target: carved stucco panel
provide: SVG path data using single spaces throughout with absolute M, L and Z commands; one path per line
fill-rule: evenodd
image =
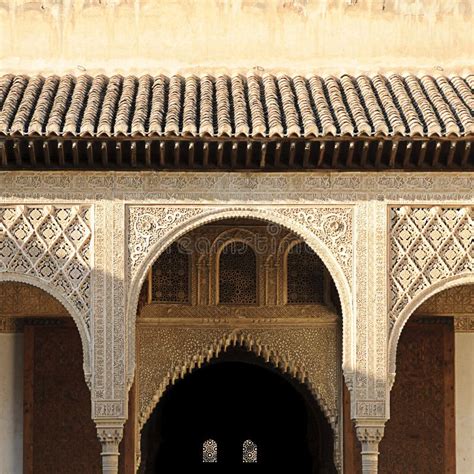
M 350 344 L 351 312 L 350 284 L 352 280 L 352 244 L 353 234 L 352 225 L 353 207 L 314 206 L 310 207 L 257 206 L 247 207 L 223 206 L 219 207 L 209 206 L 128 206 L 128 264 L 129 298 L 128 302 L 129 320 L 129 357 L 128 378 L 133 377 L 134 363 L 135 319 L 139 293 L 149 267 L 164 249 L 183 234 L 206 223 L 224 218 L 241 217 L 258 218 L 281 225 L 287 228 L 307 242 L 324 262 L 334 280 L 340 296 L 344 320 L 344 344 Z
M 154 325 L 139 325 L 137 332 L 138 358 L 140 362 L 137 372 L 138 398 L 138 423 L 140 431 L 151 414 L 167 387 L 193 370 L 214 358 L 231 346 L 240 345 L 306 385 L 317 400 L 334 431 L 336 465 L 340 466 L 341 456 L 341 427 L 338 416 L 340 387 L 339 383 L 340 377 L 338 355 L 338 328 L 335 324 L 309 327 L 292 327 L 278 328 L 264 327 L 232 329 L 217 326 L 201 327 L 161 327 Z
M 129 223 L 128 227 L 129 233 L 129 249 L 128 268 L 130 281 L 133 281 L 139 270 L 140 265 L 144 260 L 149 252 L 158 241 L 166 234 L 170 232 L 176 227 L 186 221 L 205 212 L 206 208 L 194 207 L 171 207 L 149 206 L 145 207 L 135 206 L 130 206 L 128 215 Z
M 357 205 L 356 230 L 357 234 L 356 243 L 356 256 L 355 285 L 356 289 L 355 312 L 356 338 L 355 342 L 356 372 L 352 382 L 347 376 L 349 380 L 348 386 L 351 388 L 352 416 L 359 418 L 376 418 L 385 419 L 387 415 L 386 406 L 386 334 L 387 304 L 386 251 L 388 238 L 387 231 L 387 205 L 382 201 L 370 201 L 372 202 Z
M 355 347 L 355 361 L 351 361 L 354 372 L 345 373 L 346 382 L 352 393 L 351 401 L 353 402 L 357 399 L 367 399 L 367 357 L 368 353 L 367 340 L 368 286 L 368 220 L 369 218 L 367 206 L 358 205 L 356 211 L 356 239 L 355 244 L 356 248 L 355 271 L 356 274 L 355 287 L 354 317 L 352 323 L 356 326 L 352 329 L 358 338 L 354 341 Z M 348 353 L 353 356 L 351 349 Z
M 0 283 L 0 316 L 23 318 L 26 317 L 46 317 L 69 316 L 65 309 L 58 300 L 37 288 L 22 283 L 12 282 Z
M 229 346 L 241 344 L 297 379 L 307 384 L 320 403 L 322 409 L 334 427 L 337 420 L 338 406 L 338 348 L 336 326 L 304 327 L 230 329 L 223 327 L 161 327 L 146 325 L 140 327 L 137 332 L 137 337 L 140 365 L 138 370 L 139 398 L 139 425 L 143 425 L 168 385 L 209 360 L 216 357 Z
M 114 398 L 121 398 L 121 394 L 126 390 L 126 386 L 130 387 L 133 381 L 131 377 L 126 381 L 126 353 L 124 349 L 127 345 L 126 336 L 127 338 L 126 318 L 125 314 L 126 308 L 125 274 L 126 270 L 125 263 L 126 259 L 125 226 L 125 205 L 122 203 L 115 203 L 113 210 L 113 245 L 114 251 L 112 256 L 113 282 L 112 284 L 114 305 L 113 310 L 113 347 L 110 349 L 113 354 L 113 376 Z
M 97 227 L 96 248 L 100 256 L 97 260 L 95 269 L 96 273 L 95 300 L 96 315 L 94 320 L 95 328 L 94 334 L 95 340 L 95 375 L 93 407 L 93 415 L 95 419 L 126 418 L 126 401 L 127 381 L 126 377 L 127 351 L 127 328 L 125 314 L 126 301 L 125 296 L 125 206 L 122 202 L 104 201 L 97 208 Z
M 352 284 L 353 255 L 353 238 L 352 219 L 353 209 L 342 207 L 324 208 L 318 207 L 316 208 L 301 209 L 295 208 L 278 208 L 274 211 L 280 215 L 286 217 L 289 221 L 293 221 L 310 230 L 320 241 L 324 243 L 338 262 L 349 284 Z
M 375 251 L 371 254 L 374 260 L 374 264 L 372 280 L 375 296 L 372 300 L 373 304 L 374 323 L 373 328 L 373 345 L 376 353 L 372 355 L 374 365 L 373 369 L 374 377 L 372 392 L 375 398 L 379 400 L 385 400 L 387 389 L 386 372 L 387 374 L 387 339 L 388 323 L 386 315 L 387 302 L 388 298 L 387 293 L 388 280 L 387 275 L 387 254 L 386 249 L 388 248 L 389 238 L 387 230 L 387 209 L 385 203 L 377 201 L 374 205 L 375 222 L 374 243 Z M 385 408 L 383 413 L 378 412 L 378 415 L 386 416 Z M 381 403 L 375 406 L 381 407 Z
M 91 208 L 87 206 L 6 206 L 0 208 L 0 272 L 27 274 L 38 278 L 53 287 L 70 301 L 78 313 L 82 315 L 88 328 L 90 323 L 91 299 L 90 285 L 92 264 L 91 245 Z
M 456 317 L 454 320 L 455 331 L 458 332 L 474 332 L 474 316 L 466 316 L 464 317 Z
M 390 293 L 389 302 L 390 332 L 388 348 L 390 381 L 394 383 L 397 343 L 404 325 L 413 312 L 426 300 L 440 291 L 459 285 L 474 283 L 474 208 L 470 206 L 416 206 L 393 207 L 390 210 L 390 247 L 389 262 Z
M 436 294 L 426 301 L 415 310 L 417 314 L 446 316 L 455 315 L 474 315 L 474 285 L 466 285 L 464 286 L 454 287 Z
M 240 216 L 248 213 L 249 217 L 257 216 L 272 222 L 272 216 L 280 216 L 290 229 L 299 228 L 309 230 L 321 241 L 325 244 L 339 264 L 348 282 L 352 282 L 352 209 L 348 207 L 307 207 L 303 208 L 287 207 L 261 208 L 236 208 L 230 207 L 224 211 L 235 211 L 236 215 Z M 130 279 L 133 280 L 137 273 L 141 263 L 146 257 L 149 250 L 166 234 L 184 222 L 203 214 L 211 215 L 219 212 L 223 208 L 207 207 L 173 207 L 149 206 L 145 207 L 129 206 L 129 263 Z
M 458 201 L 470 204 L 473 199 L 472 182 L 474 174 L 467 172 L 436 173 L 404 172 L 352 173 L 329 172 L 321 174 L 293 172 L 274 173 L 180 172 L 123 172 L 116 174 L 109 172 L 70 171 L 66 172 L 0 172 L 0 187 L 3 199 L 16 202 L 55 201 L 67 202 L 74 200 L 79 202 L 92 201 L 96 202 L 110 197 L 127 202 L 146 203 L 158 202 L 167 203 L 215 203 L 224 201 L 246 203 L 272 202 L 285 203 L 350 203 L 378 199 L 404 203 L 423 202 L 427 204 Z
M 39 287 L 56 298 L 66 309 L 77 325 L 83 345 L 84 366 L 86 381 L 90 385 L 91 371 L 90 357 L 91 343 L 92 296 L 91 292 L 93 259 L 93 207 L 86 205 L 6 205 L 0 208 L 0 281 L 16 281 Z
M 93 399 L 101 399 L 105 398 L 105 390 L 106 382 L 105 378 L 106 366 L 106 349 L 105 344 L 106 332 L 105 311 L 106 299 L 107 269 L 107 263 L 106 259 L 107 249 L 106 227 L 105 223 L 106 215 L 106 210 L 104 205 L 101 203 L 96 206 L 95 212 L 94 229 L 95 234 L 94 247 L 95 256 L 94 275 L 94 289 L 93 294 L 94 316 L 91 327 L 93 336 L 94 348 Z
M 474 272 L 474 208 L 469 206 L 463 207 L 427 207 L 405 206 L 391 209 L 391 220 L 390 224 L 391 244 L 390 253 L 391 273 L 390 321 L 393 326 L 404 307 L 422 291 L 442 279 L 457 275 Z

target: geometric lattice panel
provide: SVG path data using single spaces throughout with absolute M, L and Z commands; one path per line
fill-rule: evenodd
M 289 250 L 287 258 L 287 303 L 292 304 L 299 304 L 324 303 L 324 265 L 318 256 L 304 243 L 298 243 Z
M 242 455 L 242 462 L 245 463 L 257 463 L 257 459 L 258 451 L 257 445 L 252 441 L 251 440 L 247 440 L 243 442 Z
M 248 245 L 239 241 L 228 243 L 222 250 L 219 261 L 219 303 L 224 304 L 234 304 L 241 305 L 257 303 L 257 274 L 256 255 L 252 248 Z
M 162 253 L 152 267 L 152 301 L 156 302 L 175 303 L 190 303 L 190 273 L 189 269 L 190 265 L 190 257 L 189 252 L 182 248 L 175 242 Z
M 209 439 L 210 440 L 206 440 L 203 444 L 202 451 L 202 462 L 205 463 L 217 463 L 217 444 L 215 440 Z
M 10 272 L 34 276 L 51 285 L 68 300 L 85 319 L 87 325 L 89 325 L 91 300 L 90 290 L 91 280 L 91 219 L 89 206 L 0 206 L 0 272 Z
M 463 207 L 415 207 L 405 206 L 391 209 L 390 233 L 391 249 L 391 274 L 390 319 L 392 326 L 403 309 L 419 292 L 440 280 L 451 276 L 474 272 L 474 210 L 471 206 Z

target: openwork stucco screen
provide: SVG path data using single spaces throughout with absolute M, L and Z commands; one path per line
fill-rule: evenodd
M 179 243 L 174 243 L 162 253 L 153 266 L 152 271 L 152 301 L 164 303 L 189 303 L 190 300 L 189 296 L 190 282 L 189 267 L 190 257 L 184 248 L 180 247 Z
M 243 444 L 242 453 L 242 462 L 245 463 L 257 463 L 257 453 L 258 455 L 257 447 L 256 443 L 250 440 L 246 440 Z
M 287 302 L 291 304 L 302 304 L 319 303 L 323 302 L 323 265 L 319 257 L 304 243 L 298 243 L 291 248 L 288 254 L 287 261 Z
M 209 439 L 210 440 L 206 440 L 203 444 L 202 453 L 202 462 L 205 463 L 217 463 L 217 444 L 215 440 Z
M 219 302 L 225 304 L 257 304 L 257 271 L 256 256 L 251 247 L 241 242 L 232 242 L 225 246 L 220 255 L 219 274 Z

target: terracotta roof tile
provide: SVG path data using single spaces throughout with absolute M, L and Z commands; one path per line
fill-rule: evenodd
M 419 77 L 412 75 L 341 76 L 337 77 L 270 75 L 198 76 L 111 76 L 97 75 L 30 77 L 10 74 L 0 77 L 0 135 L 82 135 L 91 136 L 108 135 L 151 135 L 266 136 L 270 137 L 344 135 L 462 136 L 474 133 L 474 75 L 460 76 Z

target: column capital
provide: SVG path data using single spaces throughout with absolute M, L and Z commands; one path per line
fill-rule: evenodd
M 119 445 L 123 436 L 123 427 L 126 420 L 113 420 L 105 421 L 96 421 L 97 435 L 102 447 L 101 458 L 102 456 L 102 470 L 103 474 L 118 474 L 119 450 Z
M 378 446 L 384 435 L 384 428 L 386 420 L 376 419 L 355 419 L 356 432 L 358 440 L 360 441 L 362 449 L 362 470 L 363 474 L 378 474 L 378 457 L 379 453 Z

